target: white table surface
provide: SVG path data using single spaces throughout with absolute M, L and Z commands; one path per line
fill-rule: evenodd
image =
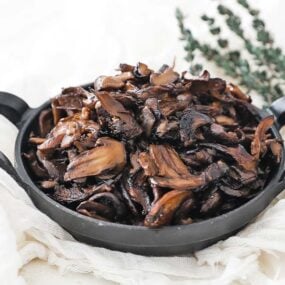
M 204 11 L 212 13 L 213 1 L 207 0 L 192 1 L 188 0 L 124 0 L 116 1 L 106 0 L 102 1 L 92 0 L 77 1 L 69 0 L 53 0 L 45 1 L 27 0 L 23 1 L 0 0 L 0 89 L 19 95 L 32 106 L 37 106 L 47 99 L 57 94 L 64 87 L 89 82 L 99 75 L 113 72 L 120 62 L 125 62 L 134 64 L 138 61 L 145 62 L 156 69 L 165 62 L 171 64 L 176 56 L 176 66 L 179 71 L 187 68 L 187 63 L 183 60 L 184 52 L 179 37 L 174 11 L 177 6 L 182 7 L 189 17 L 188 21 L 196 32 L 207 39 L 207 27 L 198 21 L 200 14 Z M 69 273 L 62 274 L 55 268 L 41 261 L 34 261 L 23 268 L 21 273 L 29 285 L 61 284 L 76 285 L 114 284 L 87 274 Z M 254 5 L 262 9 L 262 15 L 273 32 L 278 43 L 285 48 L 284 17 L 285 1 L 277 0 L 266 1 L 256 0 Z M 8 146 L 2 142 L 4 137 L 0 134 L 0 149 L 13 159 L 13 145 L 17 132 L 16 128 L 0 116 L 0 127 L 1 133 L 9 134 L 12 143 Z M 215 75 L 221 75 L 211 64 L 208 69 Z M 223 1 L 232 4 L 234 0 Z

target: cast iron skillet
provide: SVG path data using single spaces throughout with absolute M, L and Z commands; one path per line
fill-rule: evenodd
M 280 165 L 274 171 L 270 181 L 265 188 L 254 198 L 245 204 L 230 212 L 214 218 L 188 225 L 178 226 L 168 226 L 158 229 L 150 229 L 145 227 L 125 225 L 101 221 L 87 217 L 69 209 L 56 202 L 43 193 L 34 183 L 29 176 L 24 162 L 21 155 L 27 146 L 28 137 L 30 132 L 36 124 L 39 113 L 50 105 L 49 101 L 38 108 L 32 109 L 21 99 L 10 93 L 0 92 L 0 113 L 16 125 L 19 130 L 15 147 L 15 169 L 4 155 L 0 152 L 0 167 L 4 168 L 10 174 L 22 185 L 37 207 L 58 223 L 80 241 L 94 245 L 116 250 L 131 252 L 146 255 L 172 255 L 189 253 L 206 247 L 233 234 L 250 222 L 262 211 L 285 186 L 284 169 L 285 157 L 283 149 Z M 276 138 L 281 138 L 279 131 L 280 127 L 285 123 L 285 98 L 281 98 L 273 103 L 266 111 L 257 109 L 261 118 L 270 114 L 274 114 L 277 121 L 276 125 L 271 129 Z M 81 87 L 88 88 L 92 84 L 88 84 Z

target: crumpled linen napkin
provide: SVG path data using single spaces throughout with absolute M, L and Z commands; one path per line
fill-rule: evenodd
M 21 285 L 26 283 L 19 275 L 19 269 L 34 259 L 38 258 L 58 267 L 62 272 L 71 271 L 85 273 L 92 273 L 97 276 L 120 284 L 133 285 L 174 284 L 181 285 L 192 284 L 197 285 L 222 284 L 248 284 L 257 285 L 272 284 L 278 276 L 281 269 L 280 254 L 285 253 L 285 193 L 281 194 L 257 219 L 238 234 L 190 256 L 176 257 L 146 257 L 127 253 L 123 253 L 94 247 L 75 241 L 73 237 L 47 216 L 36 209 L 26 192 L 4 170 L 0 169 L 0 279 L 2 285 Z

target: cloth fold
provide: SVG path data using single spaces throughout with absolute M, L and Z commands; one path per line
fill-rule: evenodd
M 85 273 L 92 273 L 97 276 L 120 284 L 135 285 L 162 284 L 166 285 L 175 284 L 179 285 L 190 284 L 202 285 L 207 284 L 273 284 L 280 272 L 280 255 L 285 252 L 285 204 L 284 193 L 279 196 L 264 213 L 259 216 L 254 223 L 248 226 L 238 234 L 190 256 L 168 257 L 148 257 L 113 251 L 102 248 L 97 248 L 78 242 L 56 223 L 36 208 L 26 193 L 4 170 L 0 169 L 0 254 L 1 260 L 7 260 L 5 267 L 0 267 L 0 280 L 7 280 L 4 284 L 23 285 L 24 281 L 17 271 L 32 260 L 38 258 L 58 267 L 63 272 L 71 271 Z

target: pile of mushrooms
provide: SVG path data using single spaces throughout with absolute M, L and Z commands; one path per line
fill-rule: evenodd
M 60 95 L 51 100 L 51 106 L 40 114 L 37 128 L 31 133 L 27 150 L 23 155 L 33 179 L 48 196 L 62 204 L 84 215 L 101 220 L 150 227 L 160 227 L 165 225 L 188 224 L 225 213 L 241 205 L 262 191 L 274 168 L 280 161 L 282 147 L 281 142 L 274 138 L 270 131 L 275 119 L 271 116 L 261 119 L 250 100 L 238 87 L 219 78 L 210 78 L 210 74 L 205 70 L 199 77 L 194 78 L 185 72 L 180 75 L 167 65 L 163 65 L 159 71 L 155 72 L 142 62 L 135 66 L 120 64 L 120 74 L 113 76 L 100 76 L 94 83 L 94 87 L 87 90 L 80 87 L 65 88 Z

